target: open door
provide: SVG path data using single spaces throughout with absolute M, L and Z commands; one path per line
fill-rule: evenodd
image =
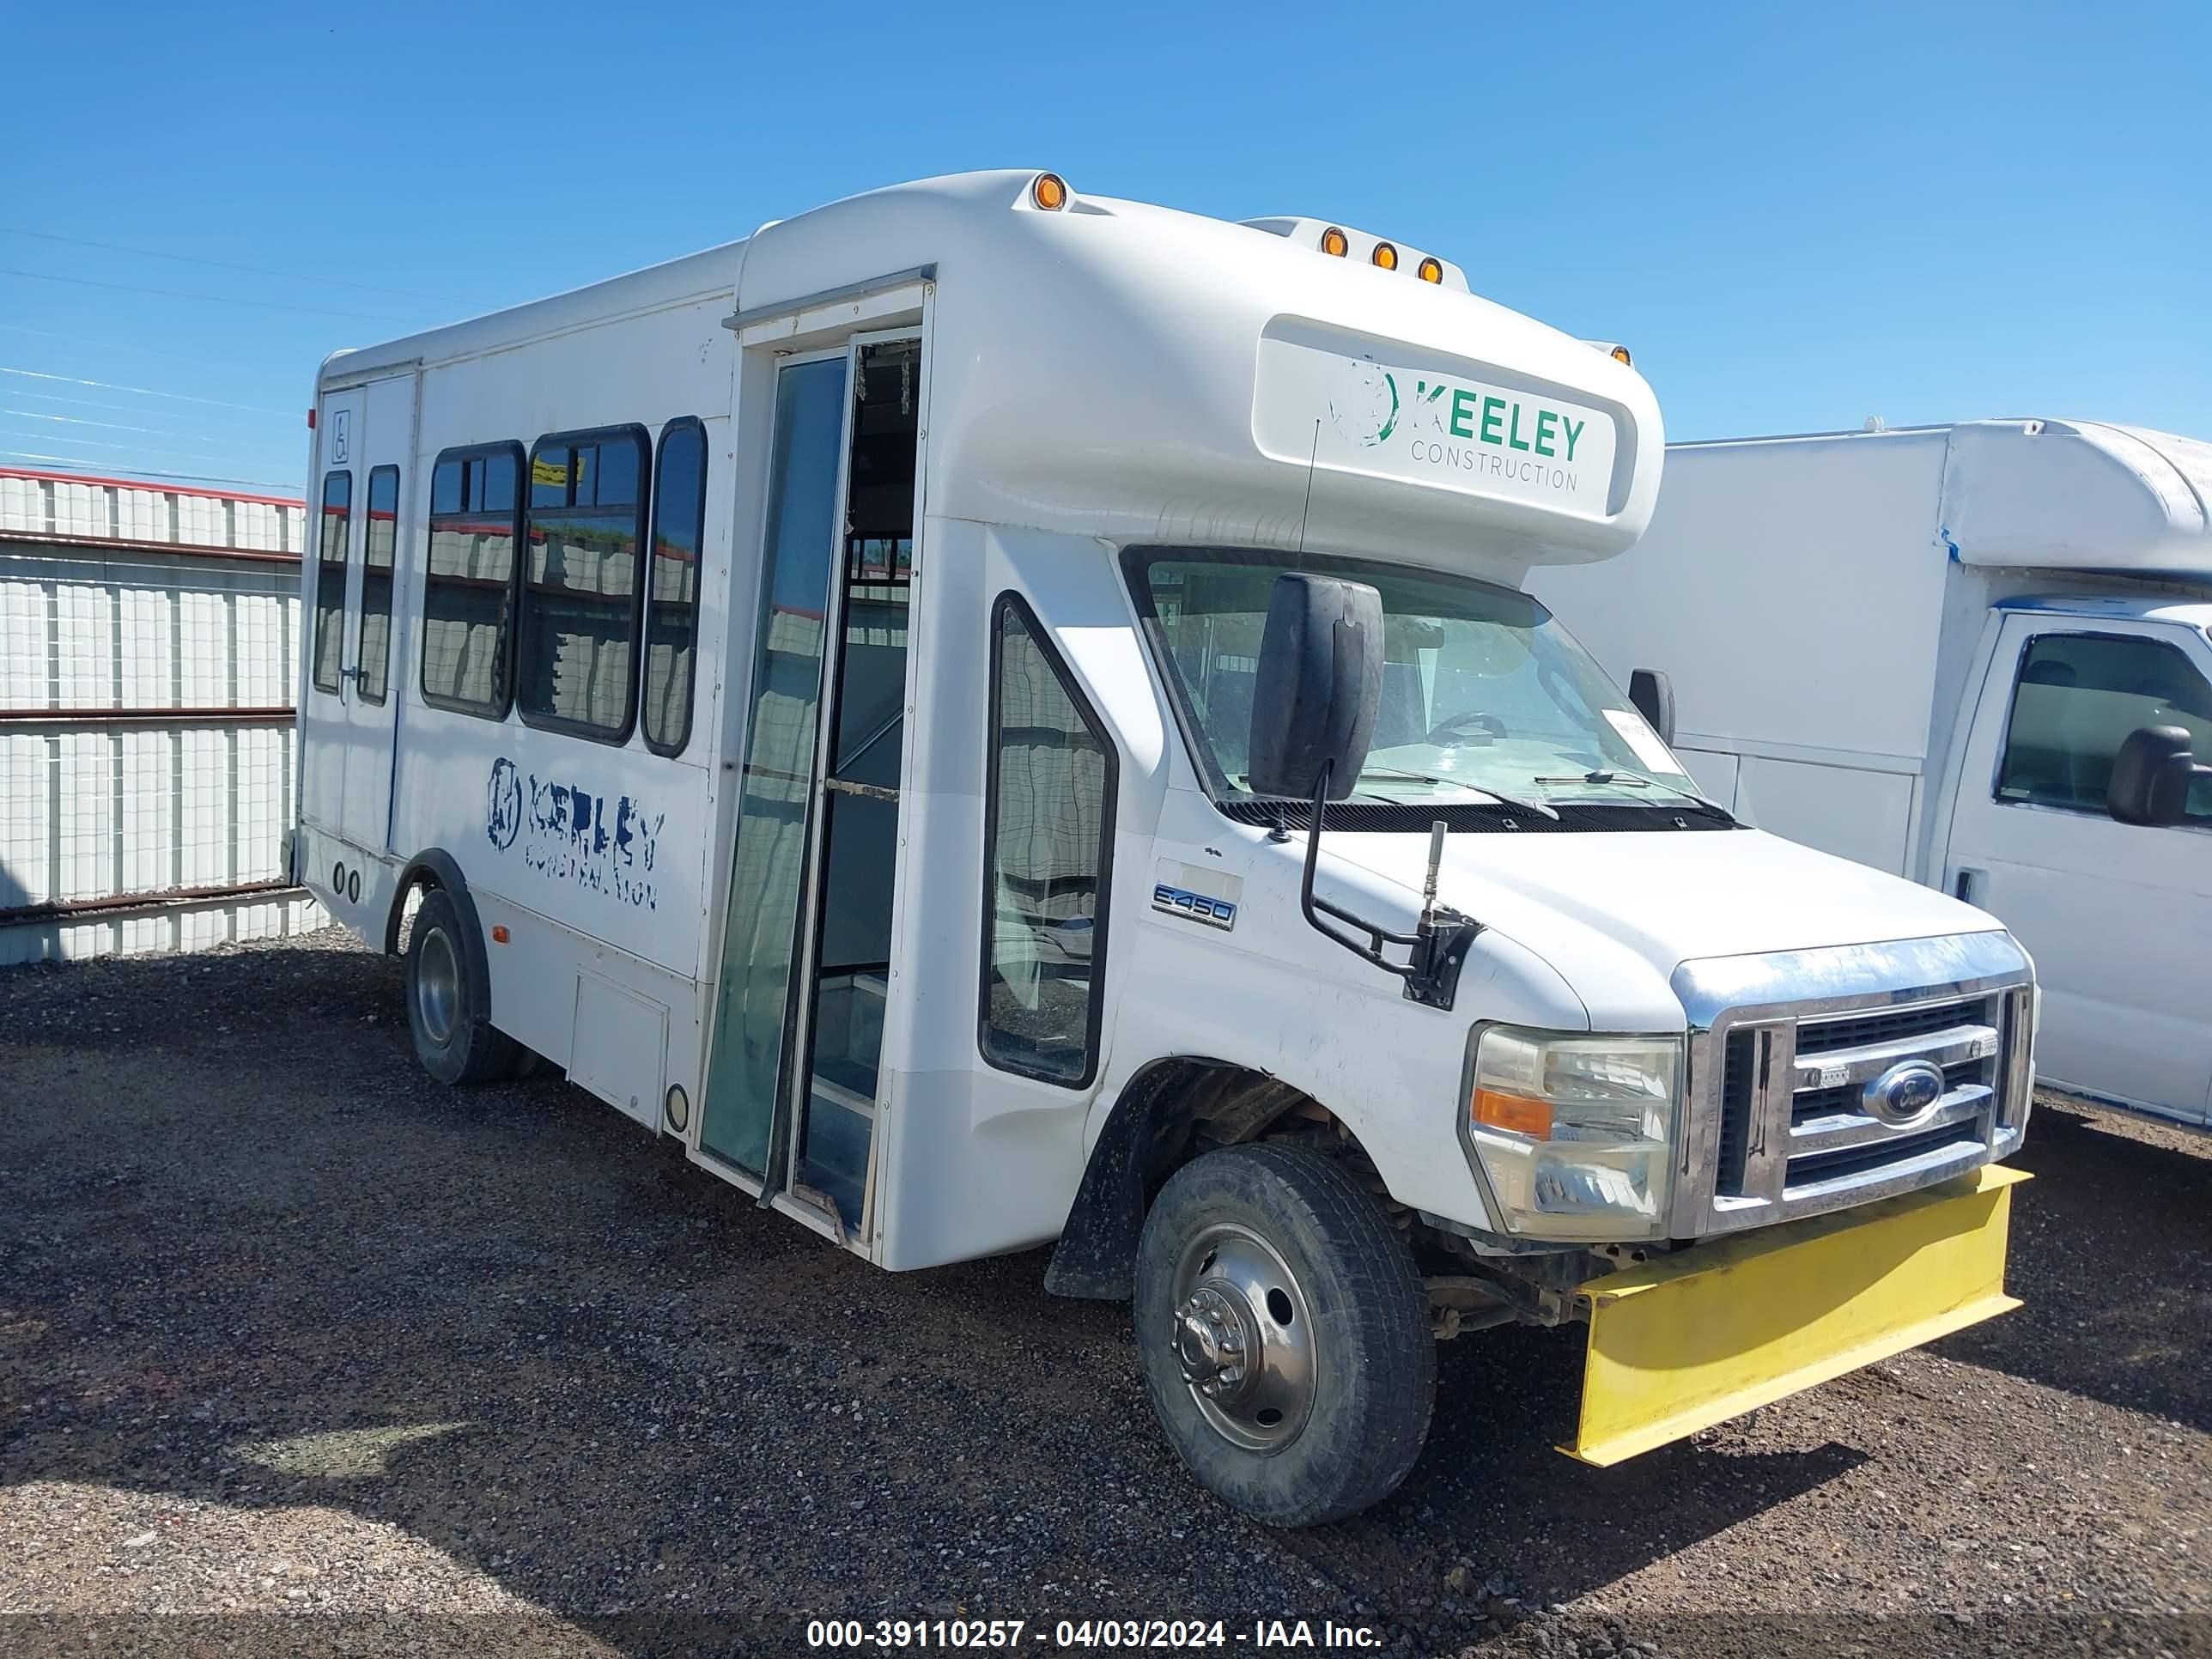
M 788 1193 L 850 1242 L 865 1239 L 890 955 L 907 684 L 908 617 L 919 507 L 916 459 L 921 395 L 921 341 L 906 332 L 857 338 L 840 352 L 789 359 L 778 368 L 760 619 L 754 646 L 748 733 L 713 1043 L 700 1127 L 700 1147 L 761 1182 L 764 1202 Z

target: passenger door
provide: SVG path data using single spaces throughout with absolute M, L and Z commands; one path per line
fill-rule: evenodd
M 2053 1085 L 2201 1123 L 2212 1103 L 2212 790 L 2200 785 L 2184 825 L 2152 829 L 2118 823 L 2106 811 L 2106 788 L 2121 740 L 2142 725 L 2179 725 L 2192 732 L 2200 757 L 2212 749 L 2212 649 L 2200 633 L 2176 625 L 2025 611 L 2005 613 L 1976 709 L 1951 823 L 1945 878 L 1950 890 L 2001 918 L 2034 957 L 2043 994 L 2038 1072 Z
M 414 424 L 414 377 L 410 374 L 330 394 L 318 410 L 318 474 L 311 483 L 310 595 L 302 611 L 302 649 L 306 660 L 301 817 L 364 850 L 386 851 L 401 653 L 397 573 Z

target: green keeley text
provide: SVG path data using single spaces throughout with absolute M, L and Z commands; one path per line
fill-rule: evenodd
M 1571 462 L 1587 422 L 1540 406 L 1527 408 L 1516 399 L 1423 381 L 1417 383 L 1416 405 L 1436 405 L 1448 390 L 1450 393 L 1446 425 L 1450 436 Z

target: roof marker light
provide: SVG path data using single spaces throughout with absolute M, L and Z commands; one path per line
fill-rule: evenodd
M 1320 240 L 1320 250 L 1325 253 L 1335 257 L 1344 257 L 1348 253 L 1349 243 L 1345 233 L 1340 228 L 1332 226 L 1325 229 Z
M 1625 366 L 1632 366 L 1632 354 L 1625 345 L 1616 344 L 1612 349 L 1610 354 L 1613 359 Z
M 1443 278 L 1443 268 L 1440 261 L 1435 256 L 1423 258 L 1417 269 L 1417 274 L 1421 280 L 1428 283 L 1441 284 Z
M 1378 240 L 1372 252 L 1371 260 L 1376 266 L 1387 270 L 1395 270 L 1399 266 L 1400 258 L 1395 245 L 1386 240 Z
M 1059 175 L 1048 172 L 1040 173 L 1032 183 L 1031 195 L 1034 204 L 1040 210 L 1050 211 L 1060 210 L 1066 205 L 1070 194 L 1068 187 Z

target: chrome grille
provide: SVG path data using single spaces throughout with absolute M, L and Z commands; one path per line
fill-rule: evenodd
M 1855 971 L 1878 950 L 1978 943 L 1984 954 L 2018 963 L 2013 971 L 1812 1000 L 1698 1007 L 1699 963 L 1686 964 L 1676 978 L 1692 1016 L 1689 1122 L 1674 1212 L 1676 1237 L 1730 1231 L 1831 1210 L 1929 1185 L 2008 1152 L 2018 1144 L 2033 1085 L 2028 1054 L 2033 990 L 2015 946 L 2000 934 L 1777 958 L 1811 982 L 1839 977 L 1821 956 L 1851 956 Z M 1942 1091 L 1923 1110 L 1899 1121 L 1870 1086 L 1902 1063 L 1924 1060 L 1942 1073 Z M 1717 964 L 1741 978 L 1748 958 Z

